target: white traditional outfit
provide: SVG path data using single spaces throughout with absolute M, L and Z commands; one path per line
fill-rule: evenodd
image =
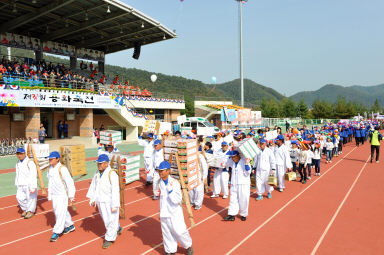
M 166 253 L 176 253 L 177 249 L 177 241 L 186 249 L 190 248 L 192 245 L 192 240 L 187 229 L 184 219 L 182 206 L 181 205 L 182 199 L 182 195 L 180 186 L 179 182 L 170 176 L 166 181 L 162 180 L 160 182 L 160 219 L 163 238 L 163 242 Z
M 250 195 L 250 179 L 251 167 L 246 163 L 244 158 L 241 158 L 239 162 L 235 163 L 231 158 L 226 166 L 232 168 L 231 181 L 230 200 L 228 212 L 228 215 L 235 216 L 240 212 L 240 216 L 247 217 L 248 215 L 248 211 Z
M 74 225 L 70 214 L 68 211 L 68 199 L 74 199 L 75 193 L 75 187 L 74 182 L 67 168 L 59 162 L 55 167 L 50 166 L 47 173 L 48 181 L 48 200 L 52 200 L 52 205 L 56 220 L 56 224 L 53 228 L 53 233 L 61 234 L 65 228 Z
M 223 151 L 222 147 L 221 149 L 216 152 L 215 157 L 224 159 L 225 163 L 222 167 L 216 168 L 215 171 L 213 179 L 213 195 L 217 195 L 216 196 L 220 195 L 221 191 L 221 188 L 223 191 L 223 197 L 228 197 L 229 191 L 228 185 L 229 181 L 229 174 L 228 169 L 224 168 L 227 162 L 228 159 L 229 161 L 230 152 L 229 150 Z
M 144 164 L 147 175 L 147 182 L 149 182 L 153 181 L 154 171 L 155 171 L 154 166 L 153 160 L 154 148 L 154 140 L 150 141 L 146 140 L 144 140 L 140 137 L 139 136 L 138 143 L 139 145 L 144 147 L 144 151 L 143 155 L 144 159 Z
M 153 157 L 153 161 L 152 159 L 153 165 L 153 169 L 157 169 L 157 168 L 160 164 L 160 163 L 164 161 L 164 158 L 163 149 L 159 149 L 161 150 L 154 150 Z M 153 187 L 154 199 L 157 199 L 158 196 L 159 186 L 160 177 L 158 172 L 156 171 L 154 171 L 153 178 Z
M 290 156 L 290 153 L 287 147 L 283 144 L 280 146 L 276 146 L 274 152 L 276 163 L 276 168 L 277 186 L 280 190 L 281 192 L 285 187 L 285 177 L 286 169 L 290 169 L 292 168 L 292 164 Z
M 16 164 L 16 170 L 15 185 L 17 188 L 16 198 L 20 207 L 23 211 L 28 212 L 35 213 L 36 209 L 37 197 L 37 169 L 35 163 L 30 159 L 26 156 L 23 161 L 19 160 Z M 35 189 L 35 192 L 31 193 L 31 189 Z
M 119 179 L 118 174 L 114 171 L 108 166 L 103 172 L 97 171 L 92 180 L 91 184 L 87 193 L 86 197 L 90 199 L 90 203 L 96 202 L 99 211 L 104 223 L 106 229 L 105 240 L 113 242 L 116 239 L 119 228 L 119 216 L 120 200 Z M 118 208 L 116 212 L 112 212 L 113 208 Z
M 270 193 L 274 190 L 273 187 L 268 184 L 268 178 L 270 174 L 271 170 L 273 170 L 276 168 L 275 157 L 271 149 L 267 147 L 265 149 L 260 151 L 260 153 L 256 155 L 253 162 L 253 166 L 256 170 L 256 184 L 257 192 L 258 196 L 262 196 L 265 191 L 269 192 Z

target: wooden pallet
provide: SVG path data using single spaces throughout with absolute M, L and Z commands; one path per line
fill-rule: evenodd
M 35 153 L 33 146 L 30 144 L 28 144 L 27 149 L 27 156 L 34 161 L 35 164 L 37 169 L 37 175 L 40 183 L 40 187 L 42 191 L 42 194 L 45 195 L 47 194 L 43 179 L 42 175 L 42 171 L 40 168 L 40 166 Z
M 122 170 L 120 156 L 117 156 L 113 155 L 111 160 L 110 163 L 112 170 L 116 159 L 118 165 L 118 169 L 117 169 L 119 180 L 120 199 L 120 215 L 122 219 L 125 219 L 125 207 L 124 190 L 125 186 L 123 182 L 123 179 Z

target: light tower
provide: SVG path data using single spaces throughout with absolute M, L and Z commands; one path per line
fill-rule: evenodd
M 240 29 L 239 27 L 240 33 L 240 77 L 241 95 L 241 106 L 244 107 L 244 86 L 243 61 L 243 53 L 242 34 L 242 4 L 243 4 L 249 0 L 234 0 L 238 2 L 239 2 L 239 23 Z

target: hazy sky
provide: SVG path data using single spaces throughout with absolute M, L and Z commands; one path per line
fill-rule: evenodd
M 284 94 L 288 95 L 305 90 L 315 90 L 326 84 L 332 83 L 346 86 L 353 85 L 376 85 L 384 82 L 384 0 L 250 0 L 243 7 L 245 68 L 244 73 L 245 77 L 272 88 Z M 216 76 L 219 83 L 239 78 L 238 3 L 233 0 L 160 0 L 122 0 L 126 3 L 152 17 L 171 29 L 176 29 L 179 38 L 142 47 L 141 55 L 138 61 L 131 58 L 132 50 L 117 53 L 107 56 L 107 63 L 196 79 L 209 83 L 212 76 Z

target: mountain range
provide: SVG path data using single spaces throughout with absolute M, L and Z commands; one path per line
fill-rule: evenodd
M 154 73 L 148 71 L 111 65 L 106 64 L 105 67 L 105 73 L 111 80 L 118 74 L 121 82 L 127 80 L 133 85 L 148 89 L 153 92 L 160 93 L 184 95 L 187 103 L 191 104 L 195 98 L 209 98 L 212 100 L 231 100 L 236 104 L 240 104 L 240 80 L 236 79 L 231 81 L 219 84 L 206 84 L 200 81 L 179 76 L 175 76 L 157 73 L 158 78 L 154 85 L 150 80 L 150 76 Z M 338 85 L 328 84 L 315 91 L 304 91 L 295 94 L 289 97 L 298 103 L 303 98 L 304 102 L 310 107 L 315 99 L 326 100 L 334 104 L 339 96 L 343 96 L 348 101 L 361 103 L 370 108 L 377 98 L 381 106 L 384 105 L 384 84 L 373 86 L 352 86 L 346 87 Z M 260 105 L 262 99 L 273 99 L 277 101 L 281 100 L 286 97 L 272 88 L 257 83 L 249 79 L 244 79 L 245 106 L 250 107 Z M 45 60 L 55 63 L 62 63 L 68 66 L 70 60 L 56 57 L 49 55 L 44 55 Z M 19 56 L 35 57 L 31 51 L 16 49 L 12 49 L 12 54 Z M 6 52 L 6 48 L 0 45 L 0 53 Z

